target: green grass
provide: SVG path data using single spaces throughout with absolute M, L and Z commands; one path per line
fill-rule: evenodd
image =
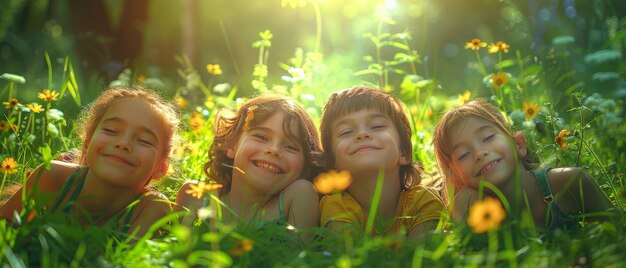
M 523 217 L 508 217 L 498 231 L 475 235 L 468 226 L 452 223 L 444 214 L 437 230 L 416 241 L 406 240 L 403 235 L 371 236 L 360 234 L 346 236 L 321 228 L 295 231 L 276 223 L 209 224 L 203 221 L 190 228 L 177 223 L 178 214 L 173 213 L 152 227 L 159 230 L 157 237 L 131 238 L 109 226 L 88 226 L 83 228 L 68 224 L 65 215 L 45 213 L 28 222 L 24 217 L 37 207 L 30 203 L 16 224 L 0 220 L 0 262 L 3 266 L 80 267 L 116 266 L 137 267 L 181 267 L 204 266 L 218 267 L 307 266 L 315 267 L 390 266 L 435 267 L 465 266 L 472 267 L 515 267 L 564 266 L 621 267 L 626 263 L 626 225 L 624 221 L 587 223 L 574 233 L 558 231 L 547 234 L 538 233 Z M 391 92 L 403 100 L 410 115 L 413 129 L 414 157 L 422 161 L 427 170 L 435 171 L 431 142 L 432 128 L 440 113 L 457 105 L 459 97 L 454 90 L 442 89 L 436 77 L 422 78 L 416 68 L 421 62 L 417 53 L 409 46 L 410 34 L 384 31 L 389 20 L 380 17 L 377 32 L 366 35 L 375 47 L 366 61 L 366 69 L 353 68 L 354 55 L 321 55 L 319 51 L 296 50 L 295 57 L 279 65 L 286 71 L 282 73 L 263 73 L 263 67 L 274 63 L 268 59 L 272 36 L 265 31 L 254 45 L 260 50 L 258 66 L 246 66 L 252 77 L 247 85 L 230 85 L 231 91 L 222 92 L 220 76 L 206 74 L 203 67 L 194 67 L 186 57 L 176 57 L 181 66 L 178 73 L 144 79 L 147 86 L 177 88 L 172 92 L 162 91 L 166 96 L 184 98 L 190 103 L 181 111 L 185 124 L 182 134 L 185 141 L 176 150 L 172 172 L 154 186 L 173 201 L 178 189 L 186 179 L 201 179 L 212 137 L 212 121 L 217 107 L 236 109 L 242 90 L 282 92 L 300 101 L 318 123 L 324 102 L 330 91 L 358 84 L 370 83 Z M 468 65 L 468 72 L 476 74 L 477 84 L 469 88 L 472 96 L 488 98 L 507 114 L 518 131 L 525 131 L 530 149 L 536 150 L 546 166 L 577 166 L 586 168 L 617 207 L 623 212 L 626 207 L 626 181 L 623 170 L 626 127 L 620 99 L 585 91 L 574 71 L 569 69 L 553 70 L 540 61 L 533 61 L 535 55 L 523 55 L 513 48 L 509 53 L 489 54 L 482 49 L 476 63 Z M 87 87 L 79 87 L 71 62 L 68 58 L 61 67 L 52 71 L 53 66 L 46 56 L 49 71 L 46 88 L 57 86 L 60 101 L 45 103 L 34 96 L 23 94 L 22 88 L 42 86 L 8 76 L 0 82 L 0 100 L 7 102 L 16 97 L 21 103 L 15 110 L 0 105 L 1 120 L 18 130 L 0 129 L 0 160 L 12 156 L 18 163 L 16 174 L 3 173 L 2 186 L 23 182 L 29 170 L 80 144 L 72 132 L 75 115 L 50 113 L 50 109 L 75 110 L 89 101 L 80 97 Z M 499 71 L 509 74 L 509 81 L 497 90 L 492 85 L 489 75 Z M 561 129 L 570 129 L 567 151 L 562 149 L 553 141 Z M 131 84 L 138 81 L 138 73 L 128 69 L 113 84 Z M 524 118 L 524 102 L 538 104 L 540 113 L 529 121 Z M 47 112 L 34 113 L 21 102 L 27 99 L 41 103 Z M 196 132 L 189 124 L 193 112 L 198 112 L 204 124 Z M 305 244 L 296 235 L 302 232 L 313 232 L 318 239 Z M 491 56 L 495 64 L 487 65 L 480 61 Z M 76 107 L 61 106 L 63 100 L 70 100 Z M 470 59 L 474 52 L 465 50 Z

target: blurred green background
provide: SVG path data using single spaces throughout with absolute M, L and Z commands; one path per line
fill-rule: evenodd
M 28 90 L 38 91 L 45 86 L 47 68 L 43 53 L 48 52 L 55 63 L 62 66 L 64 57 L 69 56 L 74 65 L 87 100 L 92 98 L 88 92 L 98 92 L 116 78 L 124 68 L 131 68 L 138 75 L 160 78 L 172 93 L 177 82 L 175 55 L 187 55 L 196 68 L 201 69 L 208 63 L 220 64 L 224 74 L 219 81 L 239 86 L 241 95 L 253 93 L 249 83 L 252 67 L 258 59 L 258 50 L 251 47 L 260 32 L 270 29 L 274 37 L 267 65 L 270 73 L 286 72 L 279 67 L 279 62 L 287 62 L 298 46 L 304 50 L 321 52 L 329 70 L 328 77 L 316 87 L 327 92 L 366 82 L 376 83 L 375 77 L 353 76 L 354 72 L 367 68 L 368 63 L 362 57 L 374 54 L 374 45 L 363 35 L 377 32 L 378 20 L 376 15 L 383 5 L 396 23 L 392 25 L 385 24 L 382 30 L 391 33 L 407 31 L 412 34 L 411 46 L 420 55 L 421 63 L 417 68 L 418 74 L 426 79 L 436 78 L 442 94 L 456 94 L 479 87 L 482 81 L 468 65 L 476 59 L 462 47 L 475 36 L 489 42 L 502 41 L 509 43 L 513 52 L 519 50 L 522 55 L 534 55 L 536 61 L 543 61 L 546 73 L 567 64 L 589 82 L 585 90 L 623 95 L 623 62 L 614 62 L 606 66 L 588 66 L 582 58 L 591 53 L 608 48 L 624 53 L 624 17 L 626 13 L 626 1 L 618 0 L 480 0 L 470 1 L 448 0 L 389 0 L 385 1 L 363 0 L 254 0 L 244 1 L 208 0 L 204 1 L 136 0 L 131 1 L 111 0 L 3 0 L 0 16 L 0 72 L 24 75 L 29 82 Z M 554 39 L 564 36 L 573 37 L 573 42 L 560 50 L 553 46 Z M 592 75 L 598 71 L 618 73 L 607 81 L 593 81 Z M 564 52 L 570 63 L 555 60 Z M 382 55 L 392 56 L 392 52 L 382 50 Z M 485 65 L 495 64 L 486 57 Z M 388 78 L 402 80 L 402 75 Z

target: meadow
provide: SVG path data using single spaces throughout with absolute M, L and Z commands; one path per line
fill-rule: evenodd
M 126 64 L 108 77 L 86 69 L 73 47 L 64 42 L 44 42 L 24 63 L 6 56 L 0 65 L 0 191 L 4 193 L 13 185 L 22 183 L 36 168 L 82 145 L 73 131 L 78 113 L 106 87 L 139 84 L 157 90 L 181 110 L 183 141 L 177 145 L 168 175 L 152 185 L 173 201 L 180 186 L 187 180 L 207 180 L 203 169 L 213 137 L 213 120 L 218 109 L 237 109 L 246 99 L 268 92 L 293 97 L 319 123 L 323 105 L 331 92 L 357 85 L 368 85 L 393 94 L 402 100 L 411 121 L 414 159 L 418 159 L 428 172 L 438 173 L 432 146 L 432 129 L 443 112 L 475 98 L 484 98 L 496 105 L 516 129 L 525 133 L 530 149 L 537 152 L 544 166 L 560 167 L 567 166 L 581 167 L 591 174 L 618 210 L 626 210 L 626 179 L 623 174 L 626 155 L 626 124 L 624 117 L 626 90 L 624 53 L 626 49 L 626 19 L 617 12 L 618 4 L 608 1 L 595 1 L 590 13 L 576 1 L 564 1 L 555 9 L 544 9 L 558 19 L 537 23 L 540 13 L 523 13 L 534 1 L 481 1 L 482 6 L 498 6 L 500 24 L 491 28 L 487 18 L 482 26 L 451 37 L 436 31 L 458 27 L 439 17 L 440 29 L 425 14 L 439 7 L 430 0 L 411 5 L 408 1 L 370 1 L 362 5 L 338 0 L 359 14 L 347 15 L 351 32 L 341 34 L 329 1 L 305 0 L 275 0 L 272 7 L 292 20 L 302 15 L 307 26 L 294 33 L 293 29 L 247 26 L 241 32 L 228 31 L 228 19 L 212 25 L 220 33 L 199 39 L 205 52 L 169 54 L 170 65 L 146 58 Z M 626 222 L 582 222 L 579 231 L 543 233 L 518 211 L 485 208 L 483 214 L 506 216 L 503 222 L 489 222 L 495 217 L 484 217 L 480 224 L 494 226 L 487 231 L 474 224 L 454 224 L 445 213 L 435 230 L 415 242 L 400 235 L 373 236 L 365 233 L 352 235 L 335 234 L 323 228 L 305 230 L 269 223 L 223 224 L 217 211 L 205 210 L 201 220 L 191 227 L 177 223 L 182 212 L 172 213 L 150 227 L 159 234 L 136 239 L 107 225 L 80 227 L 69 224 L 63 215 L 46 213 L 32 201 L 14 222 L 0 220 L 0 267 L 13 267 L 323 267 L 623 267 L 626 263 Z M 173 31 L 155 23 L 147 32 L 147 38 L 157 42 Z M 312 233 L 319 238 L 307 243 L 291 237 L 291 233 Z M 581 32 L 574 20 L 585 15 L 589 26 Z M 225 40 L 214 53 L 207 40 Z M 198 5 L 206 10 L 211 3 L 223 9 L 225 4 L 217 1 Z M 45 24 L 50 39 L 57 27 Z M 58 41 L 69 38 L 56 31 Z M 246 8 L 253 9 L 261 5 L 255 1 Z M 466 4 L 458 4 L 453 10 L 465 9 Z M 5 40 L 3 45 L 10 47 L 15 44 Z M 34 211 L 38 217 L 25 217 Z M 160 2 L 161 7 L 175 4 Z M 570 7 L 579 12 L 572 16 Z M 209 10 L 202 15 L 215 15 Z

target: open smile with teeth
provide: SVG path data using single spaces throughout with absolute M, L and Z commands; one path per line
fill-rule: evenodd
M 485 166 L 481 169 L 477 175 L 478 176 L 480 176 L 488 172 L 500 162 L 500 159 L 496 160 L 494 160 L 490 162 Z
M 261 161 L 253 161 L 252 163 L 257 167 L 258 167 L 268 172 L 276 174 L 281 174 L 285 172 L 279 167 L 273 164 L 267 162 Z

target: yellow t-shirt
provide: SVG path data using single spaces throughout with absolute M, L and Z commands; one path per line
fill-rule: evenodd
M 402 230 L 408 232 L 414 227 L 422 223 L 429 221 L 439 220 L 444 207 L 443 203 L 440 197 L 431 189 L 420 186 L 418 186 L 401 193 L 396 211 L 396 216 L 391 224 L 387 227 L 383 233 L 387 234 L 400 232 Z M 348 192 L 344 192 L 325 196 L 320 200 L 320 218 L 322 227 L 332 221 L 349 223 L 358 222 L 365 223 L 363 211 L 361 207 Z

